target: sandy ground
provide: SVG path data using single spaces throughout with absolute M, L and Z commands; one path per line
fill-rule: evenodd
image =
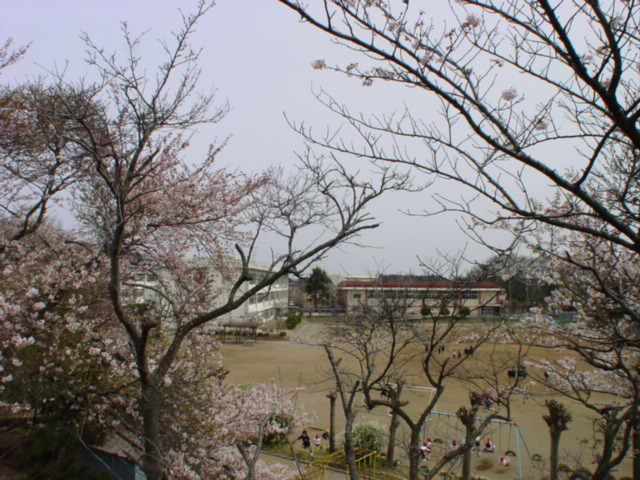
M 304 386 L 304 390 L 299 397 L 300 408 L 304 408 L 307 412 L 315 412 L 317 419 L 311 427 L 329 428 L 329 401 L 326 396 L 334 384 L 329 369 L 329 365 L 322 347 L 310 345 L 318 328 L 318 324 L 308 324 L 293 341 L 261 342 L 251 346 L 234 344 L 226 344 L 221 347 L 225 366 L 230 371 L 229 380 L 235 383 L 259 383 L 273 378 L 286 387 Z M 497 424 L 485 436 L 490 435 L 496 445 L 496 454 L 483 453 L 474 459 L 475 466 L 479 466 L 480 462 L 491 465 L 490 469 L 474 472 L 492 478 L 518 478 L 520 468 L 524 479 L 539 479 L 545 475 L 545 464 L 536 465 L 530 459 L 532 454 L 539 454 L 544 458 L 548 458 L 549 444 L 548 428 L 542 418 L 546 411 L 543 398 L 531 397 L 527 399 L 520 397 L 514 401 L 513 418 L 518 427 Z M 568 405 L 573 417 L 569 430 L 563 433 L 561 463 L 573 466 L 581 464 L 589 469 L 592 452 L 589 447 L 592 436 L 594 416 L 578 405 Z M 462 433 L 454 418 L 444 415 L 432 415 L 424 437 L 440 438 L 447 443 L 452 439 L 461 439 Z M 437 406 L 439 412 L 453 414 L 459 406 L 468 405 L 468 390 L 464 384 L 451 380 Z M 386 427 L 390 421 L 386 411 L 373 414 L 362 411 L 359 420 L 373 420 Z M 498 458 L 508 450 L 519 452 L 519 457 L 513 459 L 510 467 L 499 466 Z M 630 460 L 628 459 L 614 477 L 630 476 Z M 412 401 L 418 406 L 426 400 L 425 393 L 416 393 Z M 339 432 L 344 422 L 338 404 L 336 420 Z M 434 456 L 446 446 L 435 445 Z M 473 356 L 482 361 L 483 352 L 479 351 Z M 407 461 L 401 452 L 398 459 Z M 554 354 L 545 351 L 546 357 Z

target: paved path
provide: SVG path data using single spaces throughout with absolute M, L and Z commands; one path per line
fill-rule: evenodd
M 297 471 L 297 468 L 292 460 L 278 456 L 263 452 L 260 455 L 263 460 L 267 462 L 278 463 L 282 464 L 287 466 L 293 470 Z M 325 470 L 325 476 L 318 479 L 327 480 L 344 480 L 347 478 L 345 473 L 333 471 L 334 470 Z M 306 465 L 304 461 L 302 465 Z
M 301 330 L 297 332 L 295 336 L 292 340 L 292 342 L 300 344 L 307 344 L 311 343 L 314 336 L 319 329 L 322 328 L 322 324 L 313 322 L 307 322 L 302 328 Z

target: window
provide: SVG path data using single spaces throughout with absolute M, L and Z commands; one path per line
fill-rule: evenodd
M 481 309 L 481 316 L 495 316 L 500 315 L 500 307 L 492 306 L 483 306 Z
M 465 291 L 464 293 L 463 291 L 462 298 L 465 299 L 478 299 L 478 292 L 469 291 Z

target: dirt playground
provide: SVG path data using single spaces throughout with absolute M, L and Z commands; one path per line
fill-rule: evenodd
M 317 418 L 311 428 L 310 434 L 318 433 L 315 429 L 329 429 L 329 401 L 326 396 L 335 384 L 330 374 L 328 361 L 322 348 L 312 344 L 323 328 L 317 324 L 307 324 L 294 339 L 287 341 L 259 341 L 254 345 L 228 343 L 221 346 L 225 368 L 229 370 L 229 381 L 236 383 L 261 383 L 273 378 L 285 387 L 304 387 L 304 391 L 298 396 L 299 408 L 315 413 Z M 511 478 L 540 479 L 548 474 L 549 437 L 548 428 L 542 417 L 547 412 L 543 400 L 550 398 L 533 396 L 518 396 L 513 402 L 513 419 L 517 426 L 496 423 L 482 436 L 482 443 L 489 435 L 495 445 L 495 453 L 484 453 L 474 456 L 474 473 L 489 478 Z M 573 416 L 569 429 L 562 434 L 560 463 L 572 468 L 593 468 L 593 432 L 596 415 L 580 406 L 561 399 L 569 408 Z M 452 440 L 461 440 L 462 431 L 453 414 L 461 406 L 469 404 L 467 386 L 456 380 L 452 380 L 447 384 L 445 394 L 439 399 L 436 410 L 442 414 L 431 415 L 423 435 L 443 441 L 434 444 L 432 459 L 443 453 Z M 373 421 L 386 428 L 391 417 L 384 411 L 370 413 L 362 409 L 356 422 Z M 430 392 L 414 391 L 410 400 L 418 408 L 425 403 Z M 631 475 L 631 462 L 629 457 L 614 475 L 616 479 Z M 343 417 L 339 400 L 336 404 L 336 429 L 338 434 L 342 431 Z M 515 453 L 509 466 L 501 466 L 498 458 L 510 450 Z M 400 445 L 396 455 L 400 462 L 407 463 L 406 455 Z M 546 358 L 564 356 L 562 352 L 545 351 Z M 478 359 L 478 365 L 482 364 L 483 352 L 479 350 L 471 361 Z M 505 356 L 510 354 L 505 346 Z

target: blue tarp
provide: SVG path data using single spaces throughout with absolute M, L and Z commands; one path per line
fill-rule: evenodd
M 97 472 L 102 472 L 106 471 L 111 473 L 112 480 L 146 480 L 146 476 L 139 467 L 133 461 L 96 448 L 90 448 L 88 452 L 84 452 L 82 456 L 82 462 L 88 466 L 93 470 Z

